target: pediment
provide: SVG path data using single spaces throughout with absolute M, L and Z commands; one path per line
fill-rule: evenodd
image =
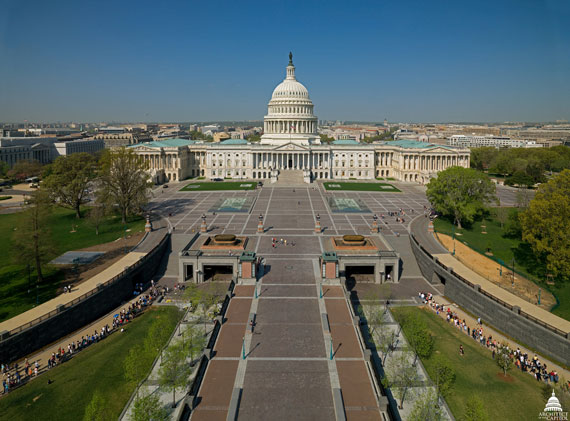
M 451 149 L 449 149 L 442 147 L 437 146 L 433 148 L 426 149 L 426 152 L 433 153 L 444 153 L 448 154 L 451 152 L 455 152 Z
M 142 145 L 138 145 L 136 146 L 132 146 L 129 148 L 133 149 L 138 152 L 159 152 L 160 154 L 160 149 L 146 146 Z
M 309 148 L 305 146 L 289 142 L 289 143 L 282 145 L 280 145 L 273 149 L 273 150 L 278 151 L 309 151 Z

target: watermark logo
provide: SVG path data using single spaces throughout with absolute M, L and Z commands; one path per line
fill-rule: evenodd
M 553 389 L 552 395 L 549 399 L 543 411 L 539 413 L 539 419 L 549 421 L 568 421 L 568 412 L 564 411 Z

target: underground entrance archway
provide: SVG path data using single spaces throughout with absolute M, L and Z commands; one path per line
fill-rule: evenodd
M 232 280 L 234 276 L 233 269 L 233 265 L 225 265 L 222 264 L 218 265 L 203 265 L 203 271 L 204 275 L 203 280 L 206 282 L 210 281 L 214 282 L 217 281 L 224 282 L 228 282 Z
M 349 292 L 355 287 L 357 282 L 374 283 L 374 275 L 375 265 L 360 265 L 356 266 L 348 265 L 345 267 L 345 271 L 346 287 Z

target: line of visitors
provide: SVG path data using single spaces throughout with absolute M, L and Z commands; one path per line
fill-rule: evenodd
M 493 360 L 498 352 L 504 348 L 508 350 L 510 358 L 514 361 L 514 365 L 522 371 L 531 374 L 538 381 L 558 383 L 559 376 L 556 370 L 548 370 L 547 364 L 541 362 L 535 354 L 531 359 L 528 354 L 521 351 L 520 348 L 515 349 L 510 349 L 508 345 L 500 343 L 490 335 L 486 335 L 483 328 L 481 318 L 478 318 L 476 327 L 468 326 L 465 319 L 462 320 L 450 307 L 435 302 L 431 293 L 420 292 L 419 297 L 423 303 L 428 305 L 436 314 L 446 319 L 446 321 L 454 326 L 491 351 Z M 460 354 L 463 355 L 464 351 L 460 346 Z
M 111 327 L 107 324 L 91 334 L 83 335 L 81 339 L 70 342 L 67 346 L 60 347 L 55 351 L 51 355 L 47 360 L 47 364 L 42 368 L 38 360 L 31 364 L 26 357 L 23 367 L 20 367 L 17 362 L 13 364 L 1 364 L 0 369 L 2 376 L 2 391 L 5 395 L 15 388 L 28 382 L 28 381 L 42 373 L 42 370 L 49 370 L 68 360 L 76 353 L 105 338 L 110 334 L 120 328 L 120 332 L 124 330 L 124 325 L 131 321 L 147 307 L 152 303 L 158 292 L 155 288 L 151 288 L 151 292 L 146 295 L 139 295 L 138 299 L 129 305 L 114 316 Z

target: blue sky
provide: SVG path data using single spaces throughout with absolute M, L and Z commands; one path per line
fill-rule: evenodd
M 61 1 L 2 0 L 0 11 L 0 121 L 164 121 L 261 120 L 273 88 L 284 78 L 288 52 L 293 51 L 298 78 L 308 88 L 319 119 L 414 121 L 538 121 L 570 118 L 570 2 L 566 1 L 379 1 L 191 1 Z

